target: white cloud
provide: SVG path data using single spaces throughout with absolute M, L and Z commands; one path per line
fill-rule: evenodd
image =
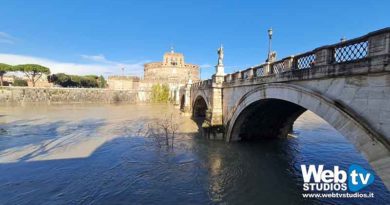
M 81 55 L 82 58 L 88 60 L 98 62 L 108 63 L 109 62 L 105 57 L 104 55 L 100 54 L 98 55 Z
M 13 43 L 15 42 L 16 38 L 7 33 L 4 32 L 0 32 L 0 43 L 14 44 Z
M 11 65 L 24 64 L 39 64 L 44 66 L 50 68 L 51 73 L 63 73 L 79 75 L 86 75 L 90 74 L 101 75 L 112 75 L 121 74 L 121 68 L 125 68 L 125 74 L 130 75 L 141 75 L 143 70 L 143 64 L 146 62 L 139 62 L 131 64 L 128 64 L 112 61 L 107 60 L 103 55 L 91 56 L 84 55 L 84 59 L 88 59 L 94 62 L 82 64 L 84 63 L 63 62 L 42 58 L 31 56 L 20 55 L 0 53 L 0 63 L 6 63 Z
M 199 68 L 212 68 L 213 66 L 209 64 L 203 64 L 199 66 L 201 67 Z

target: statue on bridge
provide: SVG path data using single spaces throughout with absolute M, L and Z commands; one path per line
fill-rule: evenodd
M 271 63 L 276 61 L 276 52 L 274 51 L 272 51 L 269 56 L 267 60 L 267 62 L 271 62 Z
M 224 55 L 223 46 L 221 43 L 221 46 L 218 50 L 218 57 L 219 55 L 218 60 L 218 65 L 223 65 L 223 61 Z
M 221 76 L 225 75 L 224 74 L 224 68 L 223 63 L 224 53 L 223 46 L 221 43 L 221 45 L 217 52 L 218 54 L 218 64 L 214 67 L 216 67 L 216 75 Z

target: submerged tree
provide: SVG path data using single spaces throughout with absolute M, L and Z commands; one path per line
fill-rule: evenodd
M 174 147 L 175 136 L 179 128 L 178 120 L 172 113 L 171 116 L 166 116 L 163 118 L 156 120 L 155 122 L 148 125 L 148 136 L 151 136 L 160 148 L 164 143 L 167 149 L 171 148 L 172 150 Z
M 18 71 L 19 71 L 23 72 L 32 83 L 33 87 L 35 87 L 35 83 L 41 78 L 43 74 L 48 75 L 50 74 L 50 69 L 46 67 L 40 65 L 34 64 L 26 64 L 22 65 L 18 65 L 14 68 Z
M 0 86 L 3 86 L 3 78 L 4 74 L 8 72 L 13 71 L 13 66 L 6 64 L 0 63 Z

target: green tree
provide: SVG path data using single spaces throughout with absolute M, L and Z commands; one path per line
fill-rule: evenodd
M 169 99 L 169 86 L 165 84 L 161 85 L 160 84 L 156 84 L 152 86 L 152 101 L 155 102 L 167 102 Z
M 57 73 L 59 74 L 54 74 L 50 76 L 51 81 L 54 83 L 63 87 L 87 87 L 85 88 L 100 87 L 99 82 L 100 80 L 98 76 L 94 75 L 81 76 L 77 75 L 67 75 L 63 73 Z
M 41 78 L 43 74 L 49 75 L 50 73 L 50 69 L 46 67 L 40 65 L 34 64 L 26 64 L 22 65 L 18 65 L 15 67 L 17 71 L 19 71 L 23 72 L 32 83 L 33 87 L 35 87 L 35 83 Z
M 72 83 L 71 78 L 70 76 L 63 73 L 56 73 L 58 74 L 54 74 L 50 76 L 50 81 L 57 85 L 59 85 L 63 87 L 69 87 L 74 85 L 72 85 L 73 81 Z
M 22 86 L 23 87 L 28 86 L 28 84 L 26 80 L 20 79 L 15 79 L 13 85 L 14 86 Z
M 71 86 L 80 87 L 81 87 L 81 76 L 74 75 L 70 75 L 71 80 L 73 85 Z
M 96 81 L 99 77 L 96 75 L 85 75 L 84 77 L 96 79 Z
M 98 87 L 97 79 L 96 79 L 93 77 L 80 76 L 80 83 L 81 87 L 88 87 L 86 88 Z
M 13 66 L 6 64 L 0 63 L 0 86 L 3 86 L 3 77 L 6 72 L 13 71 Z
M 70 76 L 67 75 L 63 73 L 60 73 L 55 75 L 57 79 L 56 78 L 56 82 L 55 80 L 56 84 L 58 84 L 64 87 L 68 87 L 71 83 L 72 82 Z
M 98 81 L 99 88 L 106 88 L 107 84 L 106 80 L 105 79 L 101 74 Z

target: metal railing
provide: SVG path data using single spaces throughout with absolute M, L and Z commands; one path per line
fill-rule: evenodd
M 336 45 L 333 50 L 333 61 L 334 63 L 338 63 L 349 62 L 357 60 L 362 59 L 368 56 L 368 39 L 358 39 L 360 40 L 350 41 Z
M 255 69 L 254 72 L 255 77 L 261 77 L 265 75 L 264 67 L 263 66 L 259 66 L 254 68 Z
M 271 68 L 272 68 L 271 70 L 272 74 L 276 74 L 281 73 L 285 71 L 287 67 L 285 64 L 285 61 L 283 60 L 279 61 L 277 61 L 271 64 Z
M 242 72 L 242 79 L 249 79 L 250 78 L 249 71 L 250 70 L 246 70 Z
M 305 53 L 294 57 L 294 68 L 297 69 L 307 69 L 313 67 L 315 65 L 316 55 L 313 51 Z

